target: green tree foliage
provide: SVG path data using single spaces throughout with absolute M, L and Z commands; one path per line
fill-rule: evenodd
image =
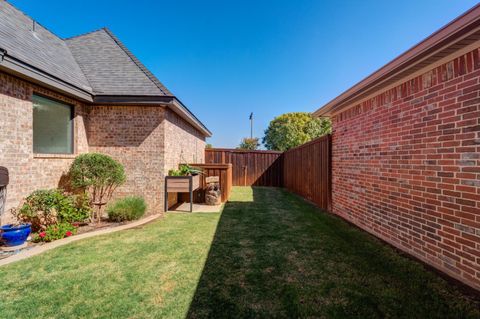
M 91 204 L 97 206 L 96 216 L 99 223 L 103 207 L 111 197 L 115 189 L 119 186 L 124 183 L 126 178 L 123 166 L 118 162 L 106 155 L 95 153 L 86 153 L 76 157 L 70 168 L 69 173 L 73 187 L 85 190 L 90 196 Z
M 212 144 L 211 143 L 207 143 L 205 146 L 206 149 L 210 149 L 213 148 Z
M 302 112 L 295 112 L 281 115 L 272 120 L 265 131 L 265 135 L 263 139 L 263 143 L 267 149 L 272 150 L 285 151 L 291 148 L 298 146 L 318 137 L 322 136 L 331 132 L 331 123 L 329 119 L 323 118 L 313 118 L 310 113 Z
M 259 139 L 257 138 L 243 138 L 237 149 L 250 150 L 256 150 L 260 146 Z

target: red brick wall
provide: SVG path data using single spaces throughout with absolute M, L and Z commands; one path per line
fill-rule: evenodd
M 392 244 L 475 288 L 480 290 L 480 51 L 477 49 L 395 87 L 333 116 L 333 212 Z
M 33 190 L 58 187 L 61 176 L 67 172 L 73 159 L 79 154 L 87 152 L 98 152 L 107 154 L 118 160 L 124 165 L 127 177 L 126 183 L 115 191 L 115 198 L 130 195 L 140 195 L 146 199 L 149 213 L 163 212 L 164 177 L 170 167 L 178 165 L 181 153 L 187 161 L 195 161 L 203 162 L 205 139 L 196 129 L 172 112 L 161 106 L 99 106 L 85 105 L 75 100 L 33 84 L 0 72 L 0 165 L 9 168 L 10 177 L 5 214 L 0 222 L 4 223 L 12 220 L 11 209 L 19 206 Z M 32 93 L 39 93 L 74 105 L 74 155 L 33 154 L 33 114 Z
M 75 155 L 88 150 L 87 139 L 85 129 L 86 110 L 84 105 L 72 99 L 10 76 L 0 72 L 0 166 L 8 167 L 10 176 L 5 213 L 3 217 L 3 223 L 13 220 L 9 210 L 19 206 L 23 199 L 34 190 L 41 188 L 52 188 L 57 187 L 62 174 L 67 171 Z M 33 154 L 33 113 L 32 96 L 35 92 L 74 105 L 74 136 L 75 154 L 71 155 L 50 155 Z
M 165 127 L 164 123 L 166 110 L 161 106 L 95 106 L 91 108 L 87 127 L 89 148 L 89 152 L 96 152 L 108 155 L 122 163 L 125 169 L 127 179 L 125 183 L 115 191 L 114 197 L 118 198 L 135 195 L 144 197 L 147 203 L 149 213 L 155 213 L 163 211 L 163 199 L 164 195 L 163 182 L 165 174 L 164 170 L 165 142 Z
M 167 110 L 165 118 L 165 162 L 164 171 L 166 175 L 170 169 L 177 169 L 180 163 L 205 163 L 205 138 L 202 134 L 183 119 L 171 110 Z M 169 207 L 177 203 L 178 201 L 178 194 L 174 193 L 168 194 Z

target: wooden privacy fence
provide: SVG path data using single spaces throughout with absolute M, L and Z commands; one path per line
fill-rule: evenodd
M 283 186 L 290 191 L 297 194 L 314 203 L 321 208 L 330 211 L 331 207 L 331 135 L 326 135 L 295 148 L 289 150 L 283 153 Z
M 290 191 L 297 194 L 314 203 L 322 209 L 330 210 L 331 206 L 331 136 L 327 135 L 285 152 L 265 151 L 248 151 L 232 149 L 205 149 L 205 163 L 232 163 L 232 186 L 269 186 L 284 187 Z
M 281 187 L 283 170 L 282 159 L 282 152 L 272 151 L 249 151 L 233 149 L 225 149 L 218 148 L 214 149 L 206 149 L 205 154 L 205 162 L 209 164 L 212 163 L 232 163 L 232 180 L 233 186 L 272 186 Z

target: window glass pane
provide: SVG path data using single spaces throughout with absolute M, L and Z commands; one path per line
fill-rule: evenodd
M 46 98 L 33 95 L 33 149 L 34 153 L 61 154 L 66 154 L 73 153 L 73 129 L 72 106 L 63 104 Z

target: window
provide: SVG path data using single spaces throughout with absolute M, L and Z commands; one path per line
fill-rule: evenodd
M 38 95 L 33 95 L 33 149 L 34 153 L 51 154 L 69 154 L 73 153 L 73 106 L 64 104 Z

